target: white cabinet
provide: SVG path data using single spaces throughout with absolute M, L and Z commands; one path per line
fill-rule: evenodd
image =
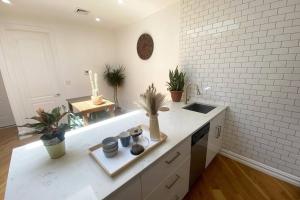
M 185 156 L 185 161 L 178 166 L 176 170 L 163 180 L 161 182 L 145 199 L 148 200 L 156 200 L 160 199 L 169 200 L 178 200 L 183 199 L 183 198 L 188 191 L 189 186 L 190 156 L 186 157 Z
M 108 200 L 122 200 L 120 199 L 128 200 L 132 199 L 133 200 L 142 200 L 141 187 L 140 177 L 139 176 L 135 178 L 126 183 L 126 184 L 116 191 L 110 195 L 108 195 L 110 196 L 104 199 Z
M 177 200 L 182 199 L 188 191 L 189 185 L 190 158 L 191 146 L 191 138 L 189 137 L 172 149 L 158 160 L 146 169 L 139 175 L 106 198 L 108 200 L 118 200 L 122 199 L 127 200 L 127 199 L 138 200 L 144 199 L 151 200 L 156 200 L 160 199 L 173 200 L 171 199 Z
M 144 198 L 150 194 L 158 185 L 162 180 L 175 171 L 178 167 L 180 165 L 186 160 L 186 158 L 190 156 L 191 148 L 191 139 L 189 136 L 189 138 L 185 140 L 174 148 L 151 166 L 144 171 L 141 176 L 142 188 L 142 194 L 143 198 Z
M 210 121 L 210 129 L 208 139 L 207 151 L 206 160 L 206 168 L 220 150 L 222 145 L 222 139 L 225 115 L 225 111 L 222 111 L 222 112 Z

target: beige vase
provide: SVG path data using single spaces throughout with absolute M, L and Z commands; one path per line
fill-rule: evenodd
M 63 156 L 64 154 L 65 156 L 65 140 L 63 140 L 63 141 L 57 144 L 53 145 L 48 145 L 46 146 L 45 144 L 45 148 L 47 149 L 49 156 L 53 159 L 55 159 Z
M 159 124 L 158 120 L 158 116 L 157 114 L 155 115 L 149 115 L 150 123 L 149 127 L 150 133 L 150 139 L 153 141 L 159 141 L 161 139 L 160 136 Z

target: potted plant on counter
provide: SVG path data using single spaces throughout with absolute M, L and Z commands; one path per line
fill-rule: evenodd
M 38 115 L 30 118 L 37 121 L 37 123 L 28 123 L 21 126 L 21 127 L 25 127 L 33 129 L 35 134 L 41 134 L 40 138 L 48 152 L 49 156 L 53 159 L 59 158 L 65 154 L 65 132 L 70 129 L 74 126 L 81 126 L 83 122 L 74 122 L 74 120 L 79 120 L 71 112 L 69 116 L 73 119 L 73 126 L 66 123 L 60 123 L 64 116 L 65 116 L 69 113 L 65 111 L 61 111 L 61 107 L 56 107 L 50 112 L 46 112 L 40 108 L 36 111 Z
M 125 77 L 125 73 L 124 75 L 125 68 L 123 66 L 119 66 L 115 68 L 111 67 L 110 65 L 106 65 L 106 69 L 104 73 L 104 79 L 107 81 L 108 85 L 112 86 L 114 89 L 114 101 L 117 109 L 118 108 L 119 110 L 118 94 L 118 88 L 123 85 Z
M 183 90 L 185 83 L 185 73 L 183 72 L 179 72 L 178 67 L 178 65 L 174 71 L 170 70 L 169 71 L 169 82 L 167 82 L 168 88 L 169 92 L 170 91 L 173 102 L 180 102 L 182 96 Z

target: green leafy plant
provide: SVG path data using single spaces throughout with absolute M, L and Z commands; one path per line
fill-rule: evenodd
M 81 124 L 79 120 L 74 114 L 70 113 L 69 114 L 70 120 L 71 122 L 73 118 L 73 124 L 61 123 L 60 122 L 63 118 L 65 116 L 69 113 L 66 111 L 64 106 L 60 107 L 53 108 L 51 112 L 46 112 L 42 109 L 40 108 L 36 111 L 37 115 L 30 118 L 28 119 L 32 119 L 37 121 L 37 123 L 27 123 L 19 127 L 25 127 L 34 129 L 34 133 L 38 134 L 42 134 L 41 139 L 44 140 L 50 140 L 54 138 L 57 138 L 62 141 L 64 140 L 64 135 L 67 130 L 83 126 L 83 125 L 82 121 Z
M 178 65 L 174 71 L 170 70 L 169 71 L 169 82 L 167 82 L 168 90 L 171 91 L 183 91 L 184 86 L 185 82 L 185 73 L 183 72 L 179 72 L 178 67 Z
M 138 102 L 141 107 L 150 115 L 156 115 L 159 109 L 163 106 L 165 98 L 165 95 L 161 94 L 162 93 L 157 93 L 156 88 L 155 89 L 153 82 L 148 88 L 145 93 L 140 95 L 142 101 Z
M 112 86 L 114 89 L 114 101 L 116 105 L 116 107 L 119 107 L 118 97 L 117 95 L 118 91 L 118 87 L 122 86 L 124 82 L 125 78 L 125 73 L 124 75 L 125 69 L 122 65 L 121 67 L 121 65 L 117 67 L 113 67 L 109 65 L 106 65 L 106 69 L 104 73 L 104 79 L 107 81 L 108 85 Z

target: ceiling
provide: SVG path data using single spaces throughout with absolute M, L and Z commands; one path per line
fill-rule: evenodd
M 103 27 L 116 28 L 134 23 L 158 11 L 171 4 L 176 2 L 176 0 L 123 0 L 123 4 L 117 3 L 122 0 L 57 0 L 59 1 L 51 0 L 10 0 L 12 4 L 5 4 L 0 1 L 0 15 L 19 16 L 27 16 L 39 18 L 48 18 L 58 20 L 95 25 Z M 88 15 L 79 15 L 75 14 L 76 7 L 90 11 Z M 101 18 L 100 22 L 96 22 L 95 17 Z

